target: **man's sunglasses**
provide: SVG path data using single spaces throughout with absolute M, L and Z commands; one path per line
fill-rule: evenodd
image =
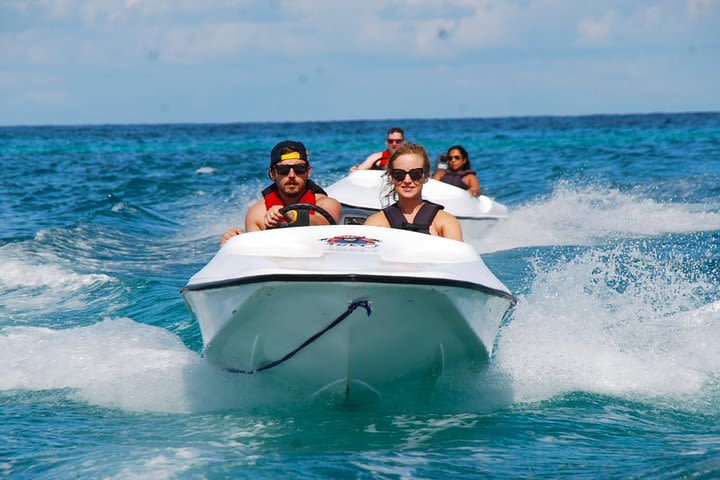
M 425 173 L 425 168 L 415 168 L 408 171 L 401 169 L 394 169 L 389 173 L 394 180 L 399 182 L 404 180 L 407 174 L 410 176 L 411 180 L 418 181 L 422 178 Z
M 392 144 L 399 144 L 403 142 L 405 140 L 401 139 L 387 139 L 387 143 Z
M 280 175 L 284 176 L 289 174 L 291 169 L 293 169 L 296 175 L 301 175 L 305 174 L 308 170 L 309 166 L 307 163 L 302 163 L 298 164 L 294 164 L 290 165 L 286 164 L 278 164 L 273 167 L 276 173 Z

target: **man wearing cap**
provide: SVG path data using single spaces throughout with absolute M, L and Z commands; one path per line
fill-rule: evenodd
M 279 212 L 284 207 L 299 203 L 309 203 L 320 207 L 329 213 L 337 223 L 341 214 L 341 207 L 338 201 L 328 196 L 323 189 L 309 179 L 311 171 L 307 150 L 303 144 L 299 142 L 286 140 L 277 144 L 272 150 L 270 155 L 271 161 L 268 173 L 270 178 L 274 183 L 262 191 L 263 199 L 252 205 L 248 210 L 245 220 L 245 230 L 249 232 L 279 227 L 285 221 L 289 225 L 298 224 L 298 211 L 288 211 L 284 215 Z M 327 220 L 321 215 L 311 212 L 306 220 L 309 225 L 328 225 Z M 227 231 L 222 237 L 221 244 L 225 243 L 228 239 L 243 232 L 238 228 L 234 228 Z

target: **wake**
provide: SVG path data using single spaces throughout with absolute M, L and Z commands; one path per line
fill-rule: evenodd
M 511 210 L 510 218 L 496 226 L 485 237 L 465 239 L 482 253 L 523 247 L 575 245 L 595 245 L 618 239 L 643 237 L 671 233 L 682 233 L 720 230 L 720 214 L 716 205 L 677 203 L 662 203 L 639 194 L 622 192 L 616 189 L 605 189 L 597 187 L 578 187 L 563 182 L 554 191 L 550 197 L 534 201 Z

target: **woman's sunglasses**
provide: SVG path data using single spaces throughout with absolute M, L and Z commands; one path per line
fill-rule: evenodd
M 309 166 L 307 163 L 300 163 L 298 164 L 294 164 L 290 165 L 286 164 L 278 164 L 273 167 L 276 173 L 283 176 L 288 175 L 291 169 L 293 169 L 296 175 L 301 175 L 305 174 L 308 170 Z
M 425 168 L 415 168 L 408 171 L 401 169 L 394 169 L 389 173 L 394 180 L 399 182 L 404 180 L 407 174 L 410 176 L 411 180 L 418 181 L 422 178 L 425 173 Z

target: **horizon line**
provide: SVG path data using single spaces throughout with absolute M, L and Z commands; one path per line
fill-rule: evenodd
M 663 115 L 697 115 L 718 114 L 720 111 L 707 110 L 709 111 L 660 111 L 621 113 L 612 113 L 560 114 L 539 114 L 517 115 L 484 116 L 450 117 L 415 117 L 393 118 L 357 119 L 309 120 L 269 120 L 247 121 L 203 121 L 143 122 L 133 123 L 129 122 L 67 123 L 56 123 L 0 124 L 0 128 L 34 128 L 51 127 L 55 128 L 78 127 L 146 126 L 182 126 L 205 125 L 233 125 L 323 123 L 397 122 L 420 121 L 434 121 L 438 120 L 447 121 L 520 119 L 525 118 L 575 118 L 608 117 L 646 116 Z

